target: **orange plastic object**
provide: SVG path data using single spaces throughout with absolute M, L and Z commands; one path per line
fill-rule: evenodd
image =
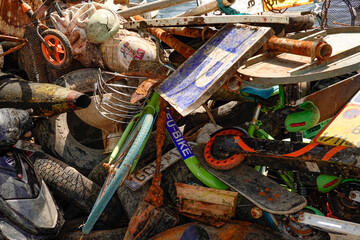
M 214 135 L 206 145 L 204 151 L 204 156 L 206 161 L 209 165 L 211 167 L 218 170 L 228 170 L 233 168 L 240 164 L 244 159 L 244 155 L 242 154 L 235 154 L 230 157 L 226 159 L 215 159 L 211 154 L 211 148 L 215 139 L 216 136 L 221 135 L 232 135 L 241 136 L 245 135 L 240 131 L 235 129 L 228 129 L 221 131 Z
M 44 44 L 41 44 L 41 47 L 43 55 L 48 62 L 52 65 L 61 65 L 67 60 L 67 56 L 66 52 L 65 47 L 58 37 L 54 35 L 50 34 L 47 35 L 43 37 L 46 42 L 50 47 L 50 53 Z

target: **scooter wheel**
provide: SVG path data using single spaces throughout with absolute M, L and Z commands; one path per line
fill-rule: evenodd
M 335 190 L 331 191 L 328 195 L 328 201 L 329 207 L 334 216 L 338 217 L 340 219 L 357 223 L 360 223 L 360 202 L 356 198 L 357 193 L 360 189 L 360 182 L 356 181 L 350 181 L 340 184 Z
M 41 35 L 45 41 L 49 46 L 48 50 L 42 41 L 41 46 L 42 54 L 47 63 L 53 68 L 60 69 L 69 66 L 73 56 L 71 44 L 65 35 L 61 32 L 57 30 L 52 29 L 48 29 L 41 33 Z
M 231 156 L 221 157 L 217 156 L 214 154 L 212 154 L 212 146 L 214 142 L 216 136 L 221 135 L 234 135 L 242 137 L 245 134 L 241 131 L 236 129 L 227 129 L 220 131 L 212 137 L 208 143 L 206 145 L 204 151 L 204 155 L 205 159 L 209 166 L 215 169 L 220 170 L 228 170 L 233 168 L 240 164 L 244 159 L 244 155 L 242 154 L 235 154 Z

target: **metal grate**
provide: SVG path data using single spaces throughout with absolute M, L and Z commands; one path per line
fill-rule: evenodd
M 133 86 L 129 86 L 128 81 L 132 78 L 138 80 L 140 77 L 135 77 L 109 72 L 103 72 L 99 68 L 99 76 L 95 84 L 94 99 L 95 106 L 98 111 L 105 117 L 113 121 L 120 123 L 126 123 L 130 122 L 131 118 L 135 115 L 139 113 L 143 110 L 145 103 L 145 99 L 139 103 L 135 104 L 131 104 L 130 101 L 132 95 L 138 87 Z M 106 82 L 104 81 L 103 74 L 110 74 L 114 76 L 113 80 L 110 80 Z

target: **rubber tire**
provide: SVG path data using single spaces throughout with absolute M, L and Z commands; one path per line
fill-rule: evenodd
M 351 221 L 356 223 L 360 223 L 360 204 L 357 204 L 357 209 L 352 209 L 348 208 L 343 205 L 338 205 L 342 203 L 341 202 L 338 195 L 335 191 L 331 191 L 328 195 L 328 201 L 329 207 L 333 214 L 340 219 L 347 221 Z M 347 193 L 344 193 L 346 185 L 350 185 L 358 190 L 360 190 L 360 182 L 354 181 L 349 181 L 351 182 L 347 182 L 340 184 L 337 188 L 337 190 L 342 193 L 347 195 Z
M 65 199 L 73 203 L 86 213 L 90 213 L 91 209 L 95 202 L 96 198 L 100 191 L 100 186 L 99 186 L 81 174 L 75 169 L 66 164 L 65 163 L 42 152 L 35 152 L 30 157 L 34 164 L 34 169 L 37 174 L 41 176 L 48 186 L 57 192 Z M 111 200 L 100 217 L 100 221 L 110 226 L 113 226 L 119 222 L 123 214 L 123 210 L 120 206 L 120 201 L 114 197 Z
M 64 62 L 58 65 L 55 65 L 48 61 L 44 54 L 44 51 L 48 51 L 47 50 L 45 46 L 41 41 L 41 50 L 42 56 L 47 64 L 52 68 L 56 69 L 60 69 L 65 68 L 69 66 L 73 58 L 73 54 L 71 45 L 68 39 L 61 31 L 53 29 L 49 29 L 42 32 L 41 35 L 44 39 L 47 35 L 53 35 L 58 38 L 59 42 L 60 41 L 64 48 L 65 52 L 66 53 Z
M 120 184 L 126 176 L 122 177 L 121 168 L 119 168 L 108 186 L 104 191 L 103 196 L 97 200 L 85 224 L 82 229 L 82 233 L 88 234 L 92 229 L 97 220 L 118 188 Z M 128 152 L 122 162 L 132 162 L 138 154 L 140 149 L 144 143 L 150 131 L 151 131 L 154 117 L 150 114 L 146 114 L 140 121 L 137 127 L 141 124 L 141 128 L 134 141 Z M 129 141 L 126 141 L 123 148 L 126 146 Z M 129 140 L 132 136 L 132 133 L 128 138 Z
M 57 116 L 36 122 L 36 126 L 33 131 L 36 139 L 45 151 L 52 154 L 61 160 L 74 167 L 83 174 L 86 175 L 99 163 L 107 156 L 103 156 L 104 148 L 99 149 L 86 146 L 78 141 L 73 135 L 68 125 L 67 117 L 68 113 L 64 113 Z M 93 92 L 95 83 L 98 75 L 98 69 L 90 68 L 73 71 L 64 75 L 54 82 L 53 84 L 65 87 L 69 89 L 85 93 Z M 105 80 L 111 79 L 109 75 Z M 98 144 L 102 144 L 101 139 Z M 80 123 L 88 125 L 83 122 Z

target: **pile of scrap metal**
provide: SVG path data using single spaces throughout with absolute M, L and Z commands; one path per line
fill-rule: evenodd
M 0 239 L 283 239 L 360 239 L 360 97 L 360 59 L 360 28 L 355 26 L 327 28 L 326 19 L 332 17 L 328 11 L 330 0 L 325 0 L 323 11 L 282 13 L 275 2 L 261 1 L 261 11 L 255 2 L 249 1 L 246 15 L 234 8 L 240 3 L 227 0 L 213 0 L 171 18 L 155 18 L 159 10 L 191 0 L 162 0 L 139 4 L 126 1 L 30 0 L 0 1 L 0 150 Z M 320 27 L 314 27 L 315 19 L 320 19 Z M 304 4 L 294 0 L 292 6 Z M 222 14 L 209 14 L 215 10 Z M 355 25 L 356 15 L 350 24 Z

